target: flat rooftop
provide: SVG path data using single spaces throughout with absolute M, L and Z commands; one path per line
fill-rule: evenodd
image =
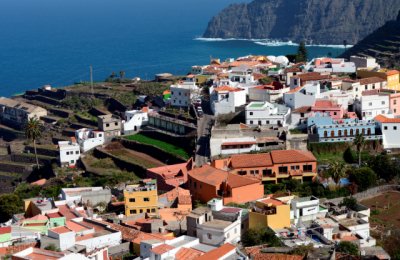
M 214 220 L 207 222 L 203 223 L 202 226 L 205 227 L 213 228 L 218 229 L 223 229 L 227 227 L 233 223 L 231 222 L 222 220 L 214 219 Z

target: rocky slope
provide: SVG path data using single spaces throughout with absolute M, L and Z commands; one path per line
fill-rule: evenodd
M 400 11 L 397 20 L 390 21 L 369 35 L 347 51 L 340 56 L 348 58 L 352 55 L 365 56 L 370 56 L 375 57 L 380 64 L 385 67 L 400 67 Z
M 298 42 L 302 40 L 316 44 L 342 44 L 345 39 L 350 44 L 354 44 L 381 26 L 387 21 L 395 19 L 400 6 L 400 0 L 255 0 L 248 4 L 232 4 L 211 20 L 203 36 L 209 38 L 234 38 L 257 39 L 271 39 Z

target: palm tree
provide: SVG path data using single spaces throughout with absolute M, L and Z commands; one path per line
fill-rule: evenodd
M 356 134 L 355 140 L 354 138 L 353 144 L 356 146 L 358 154 L 359 160 L 359 168 L 361 165 L 361 153 L 364 146 L 366 142 L 365 143 L 365 139 L 363 135 L 362 134 L 358 134 L 357 136 Z
M 33 141 L 34 150 L 36 161 L 37 166 L 39 169 L 39 162 L 37 154 L 36 145 L 36 140 L 40 138 L 42 134 L 43 126 L 40 121 L 36 118 L 30 118 L 27 123 L 25 127 L 25 134 L 27 139 Z
M 346 175 L 347 169 L 345 164 L 341 161 L 335 161 L 331 163 L 330 162 L 329 168 L 326 173 L 326 177 L 331 177 L 334 181 L 335 182 L 337 187 L 339 186 L 341 178 L 346 177 Z

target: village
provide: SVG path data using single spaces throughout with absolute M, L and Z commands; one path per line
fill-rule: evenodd
M 371 57 L 352 56 L 348 61 L 340 58 L 322 57 L 303 62 L 294 62 L 283 56 L 249 56 L 223 60 L 212 58 L 209 65 L 193 65 L 185 76 L 177 76 L 167 73 L 156 74 L 154 80 L 126 79 L 123 72 L 100 83 L 86 82 L 63 88 L 42 87 L 12 98 L 0 98 L 0 132 L 3 140 L 0 144 L 0 210 L 2 217 L 0 231 L 0 256 L 6 259 L 299 259 L 390 259 L 400 241 L 400 214 L 392 210 L 399 204 L 400 100 L 400 71 L 383 68 Z

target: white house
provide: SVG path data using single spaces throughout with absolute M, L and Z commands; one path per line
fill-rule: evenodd
M 254 78 L 252 69 L 246 66 L 238 66 L 240 67 L 235 67 L 229 72 L 229 76 L 230 86 L 243 88 L 246 92 L 247 95 L 248 93 L 248 88 L 250 88 L 256 86 L 257 82 Z
M 289 89 L 291 88 L 276 88 L 275 86 L 271 85 L 264 85 L 262 86 L 257 86 L 248 90 L 249 92 L 249 99 L 252 101 L 259 101 L 276 102 L 278 99 L 283 98 L 283 94 L 291 90 Z
M 270 102 L 252 102 L 246 106 L 246 125 L 256 125 L 263 126 L 261 125 L 281 126 L 285 127 L 289 124 L 290 114 L 291 109 L 283 105 L 268 103 Z
M 335 58 L 324 57 L 322 58 L 318 58 L 312 59 L 309 63 L 305 65 L 305 70 L 307 71 L 320 72 L 341 73 L 355 73 L 356 71 L 356 66 L 354 62 L 346 62 L 345 59 Z
M 348 92 L 352 93 L 353 97 L 358 99 L 362 97 L 364 91 L 378 90 L 383 89 L 386 87 L 387 83 L 385 80 L 378 77 L 367 77 L 369 78 L 365 78 L 358 80 L 353 80 L 347 79 L 343 81 L 342 86 L 342 90 L 348 91 Z
M 321 93 L 319 98 L 333 101 L 340 106 L 341 106 L 347 110 L 349 105 L 354 103 L 354 97 L 352 93 L 350 92 L 343 91 L 338 89 L 339 90 L 332 90 Z
M 78 143 L 76 141 L 74 137 L 73 140 L 69 141 L 58 141 L 60 162 L 61 166 L 64 166 L 71 167 L 75 166 L 80 157 L 80 147 Z
M 171 85 L 170 87 L 171 93 L 171 97 L 170 101 L 172 106 L 181 107 L 189 107 L 194 99 L 198 98 L 200 90 L 196 84 L 196 81 L 194 77 L 189 77 L 189 76 L 183 81 L 182 81 L 175 85 Z
M 233 113 L 235 112 L 235 108 L 246 104 L 246 93 L 244 89 L 227 86 L 220 86 L 222 87 L 217 87 L 213 89 L 210 97 L 211 101 L 211 108 L 214 114 L 216 115 Z
M 125 116 L 126 120 L 122 121 L 123 127 L 123 131 L 124 135 L 130 134 L 140 130 L 141 127 L 147 125 L 148 123 L 148 109 L 149 108 L 145 107 L 143 109 L 139 110 L 135 110 L 127 111 L 125 112 Z
M 296 128 L 297 129 L 306 129 L 308 125 L 307 121 L 309 116 L 312 114 L 311 107 L 309 106 L 305 106 L 292 110 L 291 114 L 290 123 L 290 124 L 289 128 L 292 129 Z
M 105 140 L 104 132 L 92 130 L 93 129 L 81 128 L 83 129 L 76 130 L 75 135 L 76 140 L 80 147 L 82 152 L 86 152 L 98 146 L 100 146 L 104 144 Z
M 377 124 L 378 128 L 380 128 L 382 134 L 383 144 L 384 149 L 393 149 L 400 148 L 400 118 L 392 118 L 382 115 L 378 115 L 378 116 L 374 118 Z
M 307 83 L 306 85 L 294 88 L 289 91 L 283 95 L 285 104 L 292 109 L 295 109 L 306 106 L 313 106 L 317 98 L 319 98 L 320 94 L 320 86 L 319 82 L 310 82 L 312 83 Z
M 390 108 L 389 95 L 381 93 L 378 93 L 374 91 L 373 92 L 371 91 L 370 93 L 364 92 L 361 98 L 361 115 L 363 120 L 371 120 L 375 117 L 379 115 L 385 115 L 389 114 Z
M 290 203 L 291 207 L 291 219 L 295 225 L 299 222 L 311 221 L 316 219 L 317 217 L 321 217 L 325 216 L 328 211 L 328 210 L 324 208 L 322 210 L 320 207 L 319 199 L 313 196 L 309 197 L 302 197 L 293 199 Z

